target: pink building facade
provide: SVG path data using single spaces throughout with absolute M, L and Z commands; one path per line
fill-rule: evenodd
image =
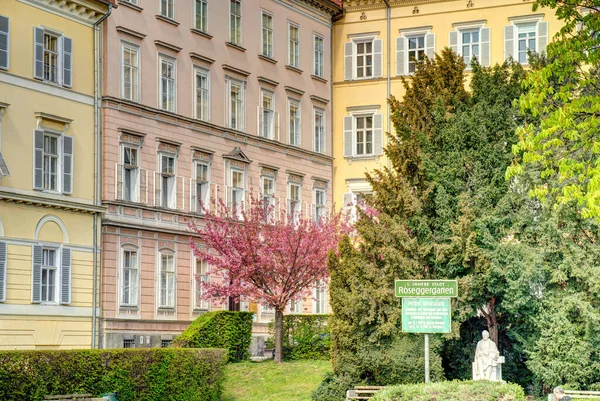
M 332 207 L 331 62 L 331 20 L 341 9 L 329 0 L 120 0 L 103 32 L 103 202 L 107 209 L 102 221 L 102 347 L 145 347 L 166 345 L 198 315 L 209 310 L 237 308 L 232 304 L 218 304 L 201 300 L 198 282 L 210 279 L 210 267 L 190 253 L 188 223 L 203 224 L 201 205 L 220 198 L 231 204 L 240 204 L 250 191 L 276 206 L 283 205 L 307 216 L 317 216 Z M 327 313 L 326 293 L 292 306 L 294 312 Z M 240 308 L 258 312 L 254 334 L 266 335 L 266 323 L 272 316 L 267 308 L 242 302 Z

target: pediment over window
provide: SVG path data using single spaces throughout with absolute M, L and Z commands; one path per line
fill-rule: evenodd
M 234 160 L 244 163 L 248 164 L 253 162 L 245 155 L 245 154 L 241 149 L 240 147 L 235 147 L 232 151 L 228 153 L 223 155 L 223 158 Z

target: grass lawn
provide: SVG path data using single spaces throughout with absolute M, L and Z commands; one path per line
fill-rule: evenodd
M 332 369 L 329 361 L 309 360 L 305 361 L 285 362 L 278 365 L 271 361 L 261 362 L 248 362 L 228 364 L 226 370 L 224 401 L 310 401 L 312 392 L 318 387 L 324 375 Z

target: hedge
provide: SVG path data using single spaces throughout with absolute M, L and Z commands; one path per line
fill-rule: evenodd
M 228 350 L 228 361 L 241 361 L 248 358 L 252 335 L 252 329 L 253 313 L 249 312 L 218 311 L 204 313 L 193 321 L 187 329 L 173 341 L 172 347 L 191 348 L 223 348 Z
M 283 359 L 288 360 L 317 359 L 323 359 L 328 360 L 330 356 L 331 339 L 329 329 L 327 324 L 329 315 L 311 315 L 289 314 L 284 316 L 283 327 Z M 269 322 L 269 330 L 271 337 L 267 343 L 274 344 L 273 338 L 274 332 L 274 322 Z
M 215 401 L 220 400 L 222 393 L 225 350 L 219 349 L 155 349 L 68 350 L 36 351 L 0 351 L 0 401 L 41 401 L 45 395 L 78 394 L 87 393 L 97 396 L 109 392 L 118 392 L 118 401 Z
M 397 401 L 401 400 L 420 401 L 454 401 L 458 400 L 465 401 L 525 401 L 525 397 L 523 388 L 516 384 L 504 383 L 485 381 L 450 381 L 446 382 L 439 382 L 426 385 L 424 384 L 402 385 L 391 387 L 378 392 L 370 401 Z

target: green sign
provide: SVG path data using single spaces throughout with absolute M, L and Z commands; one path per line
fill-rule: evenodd
M 450 298 L 458 296 L 458 286 L 456 280 L 395 280 L 395 291 L 396 297 L 431 297 Z
M 449 298 L 402 298 L 402 331 L 410 333 L 451 333 L 451 304 Z

